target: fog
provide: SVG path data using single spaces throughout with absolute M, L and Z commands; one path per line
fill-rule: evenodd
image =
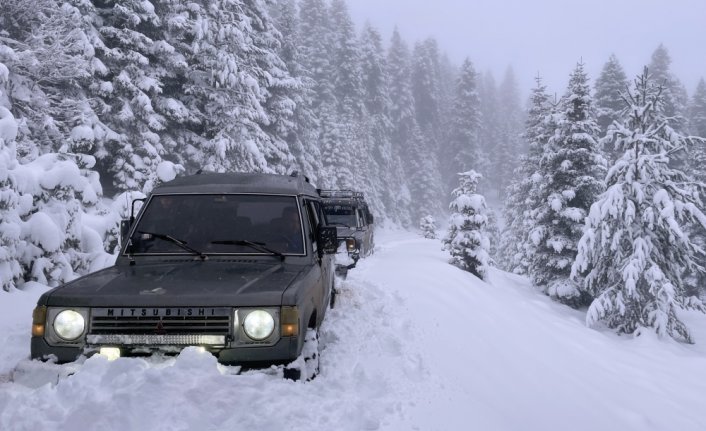
M 396 25 L 404 39 L 410 42 L 434 36 L 453 62 L 459 65 L 467 55 L 480 71 L 490 70 L 500 80 L 508 65 L 512 65 L 523 93 L 527 94 L 538 72 L 552 91 L 562 94 L 567 83 L 569 74 L 579 60 L 583 60 L 593 82 L 611 53 L 615 53 L 630 78 L 636 75 L 649 60 L 653 51 L 661 42 L 668 49 L 672 59 L 672 70 L 692 94 L 700 77 L 706 76 L 706 56 L 703 51 L 706 40 L 706 0 L 535 0 L 457 1 L 447 0 L 351 0 L 349 4 L 351 15 L 359 26 L 367 21 L 379 29 L 387 41 Z

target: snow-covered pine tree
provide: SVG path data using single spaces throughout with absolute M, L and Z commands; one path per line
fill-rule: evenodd
M 600 131 L 596 123 L 588 81 L 583 64 L 579 63 L 571 74 L 568 89 L 560 103 L 560 119 L 554 135 L 544 147 L 544 152 L 540 164 L 539 206 L 533 212 L 532 217 L 535 224 L 529 234 L 536 248 L 530 258 L 529 274 L 534 285 L 540 287 L 551 297 L 566 304 L 576 307 L 586 304 L 590 300 L 574 281 L 569 279 L 572 264 L 576 256 L 577 244 L 583 232 L 584 220 L 591 205 L 604 188 L 602 179 L 605 175 L 605 160 L 599 151 L 597 139 Z
M 688 162 L 690 176 L 695 180 L 697 185 L 701 204 L 706 203 L 706 84 L 702 78 L 698 84 L 690 106 L 690 131 L 701 139 L 692 139 L 691 153 Z M 705 251 L 694 254 L 694 258 L 698 266 L 706 267 L 706 230 L 697 223 L 686 231 L 696 246 Z M 706 275 L 697 271 L 690 271 L 685 279 L 688 285 L 689 293 L 706 298 Z
M 259 0 L 201 0 L 197 2 L 175 5 L 186 9 L 181 16 L 189 22 L 181 38 L 191 43 L 178 45 L 184 48 L 189 71 L 183 87 L 185 95 L 183 99 L 189 111 L 197 114 L 200 125 L 193 130 L 198 132 L 187 148 L 191 154 L 191 169 L 198 167 L 213 171 L 286 172 L 293 166 L 294 160 L 284 139 L 293 127 L 292 119 L 294 103 L 289 94 L 297 91 L 301 83 L 289 75 L 286 66 L 278 54 L 281 36 L 273 26 L 263 2 Z
M 79 22 L 90 42 L 96 57 L 92 59 L 90 70 L 92 77 L 88 89 L 92 104 L 100 122 L 92 127 L 94 146 L 91 153 L 97 160 L 96 167 L 109 194 L 118 190 L 142 189 L 161 161 L 163 155 L 173 151 L 175 138 L 166 118 L 160 110 L 165 105 L 157 103 L 170 75 L 181 60 L 171 45 L 164 40 L 163 24 L 152 2 L 139 0 L 119 1 L 87 1 L 71 0 L 83 16 Z
M 412 131 L 417 128 L 411 78 L 411 57 L 408 47 L 402 39 L 397 29 L 394 29 L 387 56 L 387 61 L 389 80 L 389 92 L 391 101 L 390 118 L 393 128 L 391 132 L 391 144 L 394 157 L 400 165 L 403 178 L 399 189 L 395 191 L 398 195 L 400 205 L 404 210 L 401 215 L 401 223 L 405 226 L 410 226 L 413 219 L 411 215 L 412 211 L 410 189 L 410 173 L 414 155 L 410 146 Z
M 489 247 L 487 250 L 489 257 L 489 265 L 497 267 L 499 258 L 499 248 L 501 236 L 500 228 L 496 211 L 492 208 L 488 206 L 487 215 L 487 224 L 485 230 L 485 232 L 489 242 Z
M 689 111 L 690 115 L 690 129 L 692 134 L 706 139 L 706 81 L 701 77 L 692 98 Z
M 479 171 L 487 173 L 480 185 L 481 189 L 490 191 L 492 190 L 499 194 L 494 187 L 496 178 L 494 177 L 492 165 L 497 162 L 496 151 L 496 145 L 500 138 L 501 120 L 499 116 L 499 104 L 497 91 L 497 87 L 495 79 L 490 71 L 486 71 L 483 75 L 479 87 L 479 93 L 481 116 L 481 126 L 479 136 L 480 158 L 474 165 Z
M 413 132 L 412 141 L 414 157 L 418 159 L 416 170 L 407 174 L 414 176 L 413 180 L 416 185 L 411 186 L 413 204 L 418 206 L 420 198 L 429 209 L 421 212 L 425 214 L 440 214 L 442 206 L 443 186 L 439 161 L 439 152 L 441 137 L 440 103 L 439 99 L 441 94 L 439 78 L 439 52 L 436 40 L 430 38 L 416 44 L 412 55 L 412 87 L 415 110 L 419 134 Z M 413 219 L 419 218 L 422 214 L 413 214 Z
M 335 103 L 332 59 L 333 53 L 333 41 L 329 19 L 329 8 L 325 0 L 299 0 L 299 22 L 298 45 L 300 56 L 300 62 L 303 74 L 310 79 L 315 94 L 313 108 L 318 115 L 318 108 L 322 103 Z
M 382 204 L 378 211 L 384 211 L 385 216 L 398 223 L 401 219 L 400 214 L 403 210 L 400 201 L 399 191 L 402 186 L 404 176 L 400 162 L 393 153 L 391 137 L 393 127 L 390 119 L 391 101 L 389 95 L 389 81 L 388 70 L 382 44 L 382 39 L 378 31 L 368 24 L 364 26 L 360 42 L 361 50 L 361 69 L 363 81 L 363 98 L 366 111 L 366 136 L 370 153 L 370 173 L 373 177 L 373 182 Z
M 589 308 L 586 320 L 590 327 L 602 322 L 621 333 L 638 335 L 647 328 L 662 336 L 669 336 L 691 342 L 692 337 L 685 323 L 680 319 L 679 310 L 686 308 L 704 308 L 700 301 L 686 296 L 682 275 L 685 269 L 697 269 L 693 259 L 695 247 L 684 230 L 685 223 L 696 222 L 706 227 L 706 218 L 700 209 L 696 191 L 683 173 L 670 166 L 670 158 L 677 152 L 683 150 L 690 140 L 672 128 L 664 111 L 663 88 L 649 76 L 647 68 L 635 81 L 635 87 L 625 95 L 629 116 L 624 122 L 610 129 L 607 138 L 613 139 L 625 153 L 610 169 L 606 178 L 607 189 L 593 205 L 586 221 L 586 230 L 580 241 L 576 260 L 572 267 L 572 279 L 584 276 L 581 290 L 594 299 Z
M 252 90 L 259 99 L 257 106 L 261 107 L 262 113 L 255 117 L 251 135 L 267 163 L 268 170 L 281 174 L 290 173 L 295 165 L 295 159 L 285 138 L 292 133 L 295 127 L 294 120 L 295 101 L 293 96 L 303 90 L 303 83 L 301 79 L 292 76 L 287 70 L 287 66 L 278 53 L 283 42 L 283 36 L 276 27 L 266 5 L 272 0 L 243 0 L 242 9 L 244 16 L 243 25 L 253 44 L 252 50 L 243 55 L 244 64 L 241 64 L 241 69 L 245 69 L 256 81 L 256 87 Z
M 594 97 L 596 109 L 596 118 L 598 126 L 601 128 L 601 137 L 605 135 L 609 126 L 615 121 L 620 120 L 623 111 L 625 107 L 621 95 L 628 85 L 628 81 L 624 71 L 616 55 L 612 54 L 604 65 L 600 75 L 596 80 Z M 610 160 L 614 160 L 621 156 L 622 152 L 617 151 L 613 148 L 603 148 L 604 151 Z
M 663 98 L 664 114 L 667 118 L 670 124 L 677 131 L 684 132 L 687 125 L 687 112 L 688 96 L 685 88 L 678 78 L 674 75 L 670 68 L 672 61 L 668 51 L 661 43 L 653 53 L 648 68 L 653 80 L 663 86 Z
M 297 42 L 302 75 L 308 85 L 305 100 L 315 122 L 315 130 L 308 134 L 309 138 L 315 140 L 320 156 L 320 172 L 318 185 L 328 188 L 335 188 L 342 184 L 350 185 L 351 171 L 338 157 L 349 158 L 353 157 L 347 152 L 341 153 L 336 151 L 342 138 L 340 123 L 337 113 L 337 103 L 334 94 L 333 39 L 330 22 L 329 8 L 325 0 L 300 0 L 299 5 L 299 28 Z M 306 118 L 300 118 L 299 127 L 308 130 L 311 125 Z
M 408 175 L 409 187 L 412 204 L 410 209 L 412 217 L 418 219 L 428 214 L 442 215 L 442 210 L 439 203 L 441 191 L 438 166 L 435 158 L 429 157 L 429 150 L 426 146 L 428 142 L 420 129 L 415 122 L 409 136 L 409 145 L 411 156 L 411 161 L 406 171 Z
M 494 176 L 493 183 L 497 196 L 503 197 L 513 175 L 513 171 L 518 165 L 518 155 L 526 153 L 526 149 L 521 140 L 523 118 L 519 102 L 519 92 L 512 67 L 508 67 L 498 90 L 498 113 L 500 119 L 498 131 L 498 139 L 492 153 L 491 171 Z
M 501 236 L 497 262 L 505 270 L 519 274 L 526 274 L 530 256 L 534 247 L 528 236 L 533 227 L 532 211 L 540 206 L 539 195 L 540 178 L 538 172 L 545 145 L 554 133 L 553 123 L 550 118 L 553 106 L 540 77 L 536 77 L 537 86 L 531 91 L 530 104 L 523 137 L 527 144 L 528 152 L 520 157 L 520 164 L 514 173 L 513 180 L 507 190 L 504 211 L 505 226 Z
M 431 215 L 426 215 L 420 219 L 419 224 L 419 228 L 424 238 L 431 239 L 437 239 L 436 228 L 437 228 L 435 218 Z
M 16 189 L 15 181 L 9 172 L 17 165 L 15 141 L 18 131 L 17 123 L 11 113 L 3 104 L 7 103 L 5 84 L 10 76 L 7 67 L 0 61 L 0 287 L 5 291 L 9 291 L 16 287 L 22 276 L 22 271 L 19 261 L 21 241 L 19 226 L 21 222 L 18 209 L 20 202 L 20 196 Z
M 317 120 L 312 110 L 314 93 L 314 83 L 312 79 L 307 77 L 301 63 L 300 42 L 300 28 L 295 0 L 279 0 L 275 6 L 275 17 L 276 25 L 282 35 L 282 41 L 279 53 L 291 76 L 301 80 L 302 84 L 298 91 L 292 92 L 291 97 L 294 102 L 293 115 L 293 127 L 285 138 L 299 170 L 307 175 L 314 184 L 318 184 L 318 179 L 321 172 L 321 155 L 318 145 L 318 127 Z
M 489 241 L 485 233 L 487 222 L 487 207 L 483 196 L 476 193 L 477 185 L 481 175 L 472 170 L 459 174 L 459 187 L 453 191 L 454 200 L 450 203 L 449 207 L 452 213 L 449 220 L 449 229 L 443 240 L 444 248 L 451 253 L 451 263 L 473 274 L 482 279 L 486 277 L 489 261 L 488 251 L 489 247 Z
M 412 62 L 412 86 L 417 122 L 423 133 L 434 140 L 428 143 L 433 146 L 431 150 L 436 152 L 439 145 L 438 138 L 440 134 L 440 99 L 441 92 L 440 88 L 439 51 L 436 39 L 429 38 L 421 42 L 416 43 L 413 51 Z
M 338 77 L 340 73 L 349 72 L 359 67 L 354 29 L 345 5 L 339 3 L 336 12 L 322 0 L 302 0 L 299 7 L 300 25 L 300 41 L 301 63 L 306 75 L 315 85 L 315 96 L 313 100 L 313 111 L 318 119 L 319 145 L 322 163 L 322 173 L 320 177 L 320 185 L 329 188 L 347 187 L 352 188 L 359 188 L 354 172 L 352 161 L 357 160 L 361 154 L 354 154 L 355 142 L 359 140 L 360 108 L 362 101 L 360 97 L 360 73 L 352 72 L 355 79 L 351 86 L 356 90 L 343 95 L 344 91 L 350 88 Z M 341 114 L 343 106 L 349 106 L 349 121 L 344 121 Z M 339 31 L 333 21 L 334 17 L 346 25 Z M 348 99 L 344 105 L 339 98 L 351 98 L 354 93 L 353 101 Z M 345 67 L 340 64 L 345 60 Z
M 454 93 L 453 109 L 451 110 L 447 143 L 441 148 L 443 160 L 442 164 L 443 168 L 445 189 L 452 190 L 458 182 L 458 178 L 452 173 L 459 172 L 465 172 L 477 163 L 480 157 L 479 142 L 480 117 L 479 102 L 476 80 L 476 72 L 470 59 L 466 58 L 461 66 Z
M 7 0 L 0 9 L 0 28 L 4 35 L 0 43 L 0 62 L 4 62 L 9 69 L 7 92 L 6 96 L 12 100 L 8 107 L 18 121 L 19 127 L 16 144 L 19 158 L 24 161 L 30 161 L 42 154 L 58 150 L 87 153 L 91 151 L 94 137 L 93 124 L 98 122 L 84 90 L 90 79 L 94 52 L 83 29 L 78 24 L 82 18 L 80 12 L 69 3 L 63 3 L 52 0 Z

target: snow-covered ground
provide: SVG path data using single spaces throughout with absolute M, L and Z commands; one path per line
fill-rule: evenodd
M 694 314 L 685 317 L 694 332 L 697 345 L 685 345 L 646 334 L 636 339 L 585 328 L 584 313 L 566 308 L 533 291 L 524 279 L 493 270 L 488 284 L 448 264 L 439 240 L 429 240 L 405 231 L 378 232 L 376 254 L 360 262 L 341 285 L 342 293 L 322 328 L 321 375 L 311 383 L 297 383 L 281 379 L 275 371 L 232 375 L 229 368 L 220 367 L 212 356 L 189 348 L 176 358 L 159 360 L 123 358 L 110 362 L 99 356 L 87 360 L 72 377 L 36 388 L 7 381 L 7 373 L 28 354 L 31 311 L 43 287 L 34 285 L 29 291 L 0 294 L 0 430 L 52 430 L 75 429 L 125 430 L 305 430 L 537 430 L 704 431 L 706 425 L 706 316 Z

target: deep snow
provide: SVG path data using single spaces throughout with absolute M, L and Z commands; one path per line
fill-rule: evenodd
M 687 431 L 706 430 L 706 316 L 693 313 L 684 318 L 693 330 L 697 345 L 685 345 L 646 334 L 635 339 L 586 328 L 585 313 L 562 306 L 534 291 L 523 278 L 491 269 L 489 284 L 448 264 L 440 242 L 402 231 L 377 232 L 375 255 L 361 261 L 342 284 L 337 307 L 328 314 L 321 333 L 321 375 L 307 384 L 281 380 L 276 369 L 231 376 L 232 368 L 219 366 L 211 355 L 187 348 L 178 358 L 149 360 L 125 358 L 110 362 L 101 357 L 90 358 L 69 378 L 34 389 L 7 380 L 9 371 L 28 354 L 31 311 L 38 296 L 46 289 L 38 284 L 0 297 L 0 430 L 98 429 L 103 430 L 208 430 L 212 429 L 249 430 L 556 430 Z

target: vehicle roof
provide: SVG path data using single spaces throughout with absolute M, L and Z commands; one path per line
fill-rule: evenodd
M 319 197 L 317 190 L 301 175 L 292 176 L 258 173 L 202 173 L 193 175 L 180 177 L 165 183 L 153 190 L 152 194 L 193 193 L 252 193 L 306 195 Z

